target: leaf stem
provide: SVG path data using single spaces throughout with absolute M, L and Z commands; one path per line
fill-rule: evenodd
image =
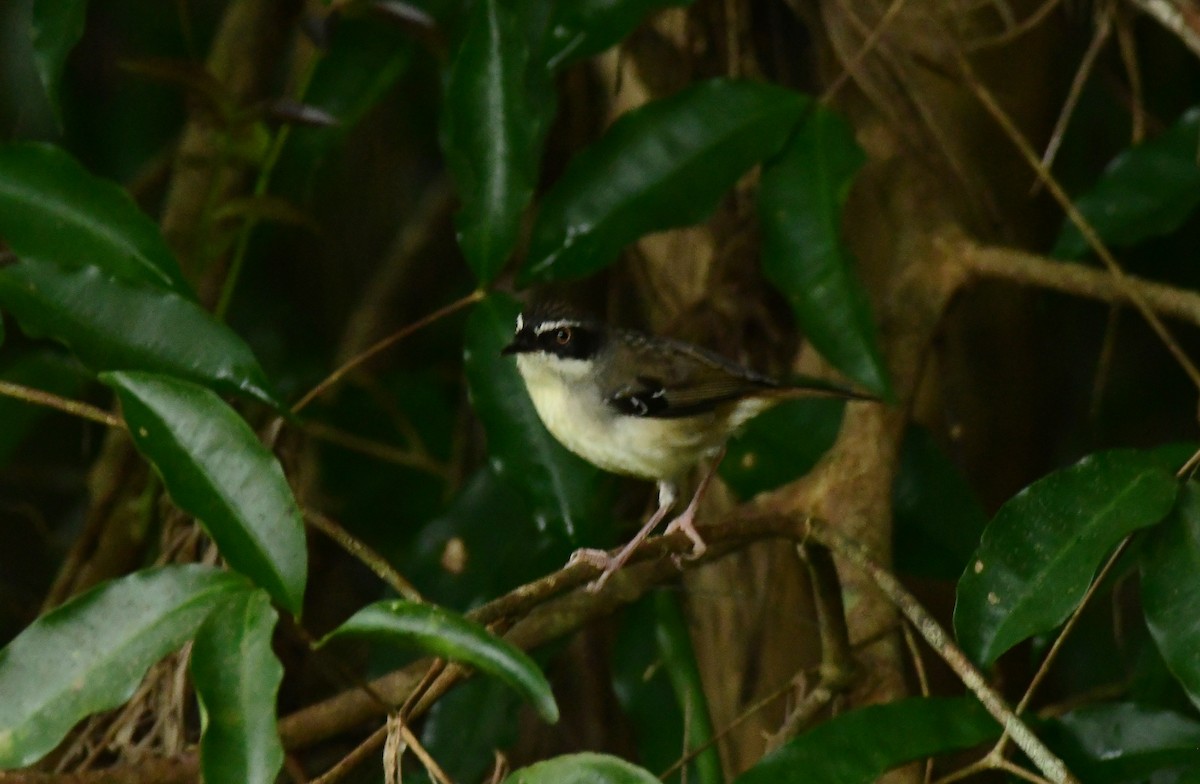
M 0 380 L 0 396 L 10 397 L 27 403 L 47 407 L 110 427 L 125 429 L 125 424 L 122 419 L 111 413 L 90 404 L 62 397 L 52 393 L 7 381 Z
M 470 305 L 482 300 L 487 293 L 481 289 L 476 289 L 467 295 L 406 326 L 389 336 L 385 337 L 353 357 L 331 373 L 302 397 L 292 408 L 291 413 L 297 414 L 339 381 L 348 373 L 389 347 L 419 330 Z
M 395 569 L 391 565 L 385 558 L 372 548 L 348 532 L 344 527 L 318 511 L 306 509 L 304 515 L 309 524 L 331 538 L 348 553 L 365 565 L 404 598 L 419 602 L 424 601 L 415 587 Z

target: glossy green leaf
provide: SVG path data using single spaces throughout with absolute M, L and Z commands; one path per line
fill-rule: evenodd
M 679 759 L 685 740 L 691 749 L 703 748 L 713 736 L 706 695 L 703 690 L 692 644 L 678 600 L 671 592 L 662 591 L 643 598 L 622 611 L 620 628 L 612 648 L 612 666 L 613 690 L 630 725 L 637 745 L 638 761 L 651 770 L 666 770 Z M 665 782 L 698 781 L 707 784 L 723 781 L 719 757 L 714 746 L 701 750 L 686 772 L 678 771 Z
M 207 782 L 236 782 L 248 784 L 274 784 L 284 756 L 276 725 L 276 698 L 284 670 L 272 649 L 271 642 L 277 616 L 266 593 L 261 590 L 247 590 L 237 594 L 220 605 L 198 630 L 192 651 L 190 666 L 201 714 L 200 760 L 203 780 Z
M 275 192 L 292 196 L 308 189 L 311 177 L 325 158 L 390 90 L 404 73 L 412 59 L 412 42 L 394 26 L 366 20 L 343 18 L 338 21 L 328 46 L 317 62 L 302 99 L 306 105 L 321 110 L 338 119 L 338 125 L 331 127 L 292 127 L 275 168 L 273 180 Z
M 845 401 L 831 399 L 800 399 L 782 403 L 754 418 L 729 442 L 726 455 L 720 466 L 721 477 L 741 499 L 746 500 L 760 493 L 783 485 L 807 473 L 833 444 L 842 421 Z
M 1141 554 L 1142 601 L 1148 627 L 1170 671 L 1183 686 L 1193 703 L 1200 707 L 1200 486 L 1190 481 L 1180 492 L 1176 507 L 1168 518 L 1148 536 Z
M 512 357 L 501 356 L 500 350 L 511 341 L 519 305 L 509 297 L 495 294 L 482 301 L 471 314 L 467 327 L 465 355 L 465 367 L 472 404 L 486 431 L 492 467 L 502 479 L 517 486 L 527 498 L 538 528 L 557 527 L 570 541 L 582 543 L 594 540 L 598 522 L 606 509 L 604 487 L 607 481 L 598 469 L 568 451 L 545 428 L 535 411 Z
M 153 221 L 139 210 L 128 194 L 114 183 L 93 175 L 64 151 L 52 145 L 36 143 L 0 144 L 0 237 L 22 260 L 50 262 L 73 269 L 94 266 L 125 282 L 166 288 L 183 297 L 193 297 L 176 261 Z
M 555 4 L 544 60 L 549 68 L 555 69 L 602 52 L 621 41 L 641 23 L 645 17 L 657 10 L 669 7 L 690 6 L 694 0 L 573 0 Z
M 1200 722 L 1181 714 L 1129 702 L 1096 705 L 1078 709 L 1048 722 L 1040 733 L 1079 779 L 1090 784 L 1103 784 L 1107 782 L 1146 782 L 1155 774 L 1181 767 L 1200 772 Z M 1153 778 L 1156 783 L 1164 779 Z
M 521 14 L 521 6 L 504 0 L 476 0 L 470 9 L 466 32 L 451 66 L 446 85 L 445 107 L 442 117 L 442 145 L 462 203 L 457 222 L 459 244 L 470 267 L 483 285 L 490 282 L 499 273 L 516 243 L 522 215 L 536 185 L 543 141 L 553 112 L 554 89 L 546 70 L 531 62 L 530 44 Z
M 1195 107 L 1181 116 L 1179 120 L 1161 135 L 1122 153 L 1111 162 L 1093 188 L 1079 197 L 1074 204 L 1107 245 L 1128 246 L 1149 238 L 1165 235 L 1177 230 L 1200 204 L 1200 163 L 1197 159 L 1197 150 L 1200 143 L 1200 107 Z M 1088 252 L 1089 247 L 1078 229 L 1069 219 L 1065 219 L 1052 253 L 1061 258 L 1077 258 Z
M 1116 544 L 1131 532 L 1158 522 L 1169 512 L 1177 493 L 1173 475 L 1151 452 L 1116 450 L 1094 454 L 1038 480 L 1005 503 L 985 529 L 981 542 L 959 581 L 953 621 L 960 645 L 977 662 L 986 666 L 1016 643 L 1032 635 L 1051 630 L 1064 621 L 1085 594 L 1098 568 Z
M 132 284 L 113 277 L 94 267 L 71 269 L 45 262 L 26 261 L 0 269 L 0 303 L 17 319 L 26 335 L 50 338 L 68 347 L 83 363 L 96 372 L 114 369 L 152 370 L 188 378 L 222 392 L 243 393 L 278 408 L 282 408 L 255 357 L 241 338 L 194 302 L 167 290 Z
M 543 200 L 533 231 L 527 262 L 520 276 L 522 284 L 587 276 L 612 263 L 623 246 L 647 233 L 695 223 L 710 215 L 724 194 L 754 165 L 779 151 L 809 101 L 802 95 L 773 85 L 719 79 L 695 84 L 670 97 L 651 102 L 619 118 L 600 139 L 574 159 Z
M 968 698 L 912 698 L 884 704 L 869 706 L 841 714 L 792 739 L 735 780 L 735 784 L 868 784 L 875 781 L 885 772 L 906 763 L 948 752 L 972 747 L 998 737 L 1002 729 L 975 700 Z
M 298 616 L 302 607 L 307 565 L 305 535 L 301 515 L 278 460 L 261 442 L 246 422 L 211 390 L 180 379 L 149 373 L 120 371 L 102 374 L 100 379 L 116 391 L 135 446 L 155 467 L 176 505 L 200 520 L 228 563 L 265 589 L 281 605 Z
M 34 0 L 32 10 L 32 39 L 38 73 L 47 95 L 61 125 L 61 109 L 59 103 L 59 94 L 67 57 L 83 34 L 89 0 Z
M 0 769 L 17 768 L 32 764 L 54 748 L 77 721 L 90 714 L 115 707 L 129 698 L 149 667 L 188 640 L 212 610 L 232 594 L 246 589 L 246 581 L 235 575 L 198 564 L 146 570 L 102 584 L 35 621 L 0 652 Z
M 518 692 L 535 707 L 541 717 L 550 724 L 558 721 L 559 711 L 550 687 L 539 667 L 527 654 L 463 616 L 441 607 L 403 600 L 392 600 L 374 603 L 361 610 L 320 641 L 321 646 L 331 639 L 346 636 L 364 636 L 395 644 L 415 646 L 426 652 L 445 659 L 466 664 L 482 672 L 495 676 Z
M 839 370 L 874 393 L 890 397 L 891 392 L 887 372 L 878 347 L 869 299 L 855 272 L 853 256 L 841 238 L 841 212 L 853 180 L 865 159 L 849 125 L 830 109 L 815 105 L 779 157 L 764 166 L 759 192 L 759 211 L 763 229 L 763 263 L 765 275 L 791 302 L 798 324 L 807 339 Z
M 578 753 L 556 757 L 515 771 L 504 779 L 503 784 L 658 784 L 658 779 L 646 770 L 614 756 L 592 753 Z
M 951 581 L 958 579 L 974 552 L 987 522 L 986 513 L 962 474 L 923 427 L 911 426 L 902 444 L 899 469 L 893 486 L 894 542 L 894 560 L 898 570 L 907 574 Z

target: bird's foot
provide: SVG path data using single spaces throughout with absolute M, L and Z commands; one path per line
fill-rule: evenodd
M 624 550 L 615 555 L 610 555 L 606 550 L 587 548 L 583 548 L 573 552 L 568 561 L 567 567 L 580 563 L 587 565 L 600 570 L 600 575 L 586 585 L 586 590 L 591 593 L 596 593 L 600 591 L 611 577 L 621 568 L 628 559 L 628 555 Z
M 582 548 L 574 551 L 570 556 L 567 563 L 568 567 L 580 563 L 586 564 L 602 570 L 607 568 L 613 559 L 607 551 L 601 549 L 587 548 Z
M 701 557 L 707 550 L 707 546 L 694 526 L 695 510 L 691 504 L 687 510 L 669 523 L 663 535 L 669 535 L 678 531 L 684 533 L 692 543 L 692 548 L 691 552 L 682 557 L 688 560 L 695 560 Z

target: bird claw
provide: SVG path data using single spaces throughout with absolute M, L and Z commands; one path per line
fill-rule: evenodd
M 612 561 L 611 556 L 605 550 L 589 548 L 582 548 L 574 551 L 568 559 L 567 566 L 572 566 L 578 563 L 589 565 L 602 570 L 606 569 Z
M 578 564 L 585 564 L 601 571 L 600 575 L 584 587 L 590 593 L 598 593 L 610 578 L 623 565 L 623 560 L 610 555 L 606 550 L 583 548 L 575 551 L 571 554 L 567 563 L 568 567 Z
M 689 560 L 696 560 L 703 556 L 708 549 L 706 544 L 693 525 L 691 519 L 686 515 L 682 515 L 670 523 L 664 532 L 664 536 L 669 535 L 679 531 L 684 533 L 692 543 L 692 549 L 690 553 L 673 557 Z M 676 559 L 676 564 L 680 566 L 680 561 Z

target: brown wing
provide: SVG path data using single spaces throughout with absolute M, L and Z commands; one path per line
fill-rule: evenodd
M 609 391 L 607 398 L 610 405 L 625 414 L 644 417 L 671 418 L 694 416 L 710 412 L 723 404 L 757 393 L 778 388 L 778 383 L 712 352 L 690 344 L 667 340 L 648 340 L 639 333 L 626 332 L 617 343 L 629 355 L 616 358 L 619 364 L 653 368 L 653 372 L 638 376 L 633 382 Z

